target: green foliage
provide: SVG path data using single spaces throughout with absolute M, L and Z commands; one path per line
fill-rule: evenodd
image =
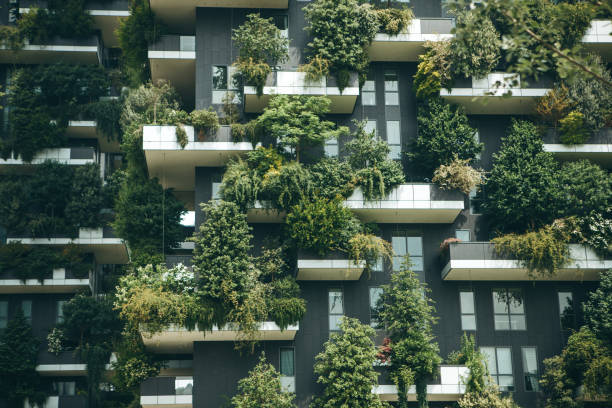
M 239 27 L 233 30 L 232 39 L 239 51 L 240 59 L 246 60 L 251 59 L 256 63 L 265 63 L 271 65 L 277 65 L 285 62 L 289 59 L 288 52 L 289 40 L 283 37 L 280 30 L 276 27 L 272 18 L 263 18 L 258 14 L 254 13 L 246 16 L 247 20 Z
M 279 95 L 271 98 L 268 106 L 256 120 L 264 134 L 273 140 L 277 140 L 279 147 L 291 149 L 295 153 L 296 161 L 300 161 L 301 152 L 308 147 L 322 146 L 326 140 L 337 138 L 345 129 L 335 129 L 333 122 L 323 120 L 324 115 L 329 114 L 330 99 L 326 97 L 312 96 L 295 96 Z
M 121 19 L 117 34 L 123 58 L 125 71 L 129 76 L 133 86 L 144 83 L 150 79 L 150 70 L 148 58 L 148 46 L 156 42 L 161 36 L 165 29 L 156 18 L 147 0 L 134 0 L 130 2 L 130 14 L 128 18 Z
M 351 184 L 360 187 L 365 198 L 369 200 L 384 197 L 396 186 L 405 181 L 403 169 L 400 163 L 389 159 L 388 156 L 390 149 L 387 143 L 379 139 L 372 133 L 366 132 L 364 128 L 365 122 L 358 122 L 356 131 L 351 134 L 351 139 L 345 146 L 348 155 L 347 160 L 353 170 L 354 177 Z
M 286 223 L 289 236 L 299 248 L 310 250 L 323 257 L 330 251 L 346 249 L 350 238 L 358 232 L 359 228 L 358 222 L 348 208 L 344 207 L 340 199 L 329 199 L 315 196 L 310 200 L 303 200 L 293 207 L 287 215 Z
M 559 121 L 561 133 L 560 139 L 563 144 L 570 145 L 582 144 L 586 142 L 590 135 L 589 131 L 586 129 L 584 121 L 584 115 L 577 111 L 572 111 L 565 117 Z
M 512 232 L 523 232 L 527 229 L 535 229 L 550 223 L 559 216 L 558 203 L 564 202 L 558 186 L 558 165 L 551 153 L 544 152 L 540 135 L 535 125 L 525 121 L 513 121 L 499 151 L 493 155 L 493 166 L 484 186 L 486 192 L 481 208 L 482 213 L 487 216 L 492 230 L 497 230 L 503 233 Z
M 410 25 L 413 18 L 414 18 L 414 14 L 410 8 L 382 8 L 375 11 L 379 24 L 378 31 L 391 35 L 396 35 L 401 33 Z
M 439 165 L 446 165 L 451 163 L 455 157 L 462 160 L 473 159 L 481 152 L 483 144 L 477 142 L 474 137 L 475 131 L 469 124 L 467 116 L 461 108 L 450 105 L 444 102 L 439 98 L 434 98 L 419 106 L 417 113 L 418 134 L 413 144 L 411 150 L 407 155 L 414 167 L 429 177 Z
M 120 121 L 122 109 L 122 105 L 121 100 L 113 99 L 95 102 L 88 106 L 86 115 L 96 121 L 97 131 L 101 133 L 107 137 L 107 140 L 121 140 L 121 130 Z
M 324 387 L 323 394 L 315 400 L 311 407 L 315 408 L 335 408 L 339 407 L 354 408 L 366 407 L 371 408 L 389 406 L 372 393 L 372 387 L 378 384 L 377 378 L 379 374 L 374 370 L 373 364 L 376 358 L 376 350 L 371 338 L 375 336 L 375 331 L 367 325 L 361 324 L 358 319 L 344 317 L 340 325 L 341 332 L 332 334 L 329 339 L 324 345 L 324 350 L 315 357 L 314 373 L 318 376 L 317 382 Z
M 330 66 L 329 61 L 325 59 L 318 55 L 313 56 L 309 62 L 305 64 L 299 66 L 298 71 L 306 73 L 305 78 L 307 82 L 315 82 L 320 80 L 328 76 L 330 72 Z
M 486 368 L 484 357 L 481 352 L 477 349 L 475 339 L 473 335 L 468 336 L 465 332 L 461 339 L 461 349 L 452 353 L 448 356 L 449 364 L 458 365 L 465 365 L 469 370 L 469 374 L 467 378 L 463 378 L 466 388 L 466 394 L 473 393 L 479 394 L 484 392 L 487 388 L 488 372 Z
M 24 47 L 24 39 L 22 34 L 18 28 L 13 26 L 3 25 L 0 28 L 0 45 L 9 49 L 14 50 L 18 50 Z
M 578 402 L 573 399 L 573 391 L 565 372 L 563 359 L 561 355 L 558 355 L 544 360 L 544 371 L 539 382 L 541 390 L 545 400 L 544 405 L 545 408 L 576 408 L 580 406 Z
M 223 177 L 222 184 L 220 190 L 221 197 L 226 201 L 234 203 L 244 212 L 253 207 L 258 197 L 261 187 L 261 180 L 255 172 L 252 172 L 248 165 L 245 161 L 240 160 L 229 163 Z
M 389 242 L 371 233 L 363 232 L 358 232 L 349 239 L 348 246 L 348 253 L 351 260 L 356 261 L 366 261 L 366 269 L 369 273 L 373 266 L 381 259 L 387 262 L 392 262 L 393 252 L 393 248 Z
M 457 13 L 456 24 L 454 31 L 455 35 L 450 43 L 450 50 L 452 57 L 452 70 L 454 75 L 467 78 L 471 77 L 480 78 L 485 76 L 491 72 L 496 66 L 500 59 L 501 38 L 495 27 L 492 23 L 490 19 L 474 12 L 461 12 Z
M 313 39 L 308 45 L 312 58 L 318 57 L 329 62 L 330 71 L 336 78 L 341 91 L 347 86 L 349 72 L 358 72 L 363 78 L 368 70 L 369 62 L 366 47 L 370 44 L 378 30 L 379 23 L 375 13 L 370 5 L 362 4 L 357 0 L 317 0 L 304 7 L 305 17 L 308 24 L 307 29 Z
M 604 215 L 608 214 L 612 206 L 612 175 L 598 165 L 586 160 L 581 160 L 564 163 L 559 172 L 559 181 L 563 199 L 560 203 L 560 205 L 563 216 L 575 215 L 581 217 L 587 216 L 592 212 Z
M 537 231 L 525 233 L 521 235 L 509 234 L 495 238 L 491 241 L 495 244 L 495 251 L 501 255 L 507 256 L 511 259 L 518 259 L 523 267 L 527 269 L 530 277 L 534 279 L 538 277 L 554 277 L 557 271 L 569 262 L 569 235 L 552 226 L 545 226 Z
M 439 91 L 444 87 L 448 87 L 451 80 L 451 54 L 450 41 L 429 41 L 425 43 L 426 53 L 419 56 L 419 64 L 416 72 L 414 76 L 413 86 L 417 98 L 423 100 L 435 95 L 439 95 Z
M 557 128 L 560 120 L 568 114 L 574 103 L 569 97 L 567 86 L 563 82 L 548 91 L 543 97 L 539 98 L 535 108 L 537 113 L 544 122 L 546 124 Z
M 108 93 L 109 82 L 103 68 L 98 66 L 55 64 L 22 68 L 15 70 L 8 91 L 10 108 L 8 137 L 1 144 L 1 153 L 4 158 L 21 156 L 24 161 L 30 162 L 36 153 L 45 148 L 65 147 L 67 140 L 65 133 L 69 120 L 75 120 L 82 114 L 87 113 L 89 105 Z
M 42 407 L 47 397 L 47 387 L 36 370 L 39 341 L 35 338 L 31 328 L 20 309 L 15 316 L 8 322 L 7 326 L 0 334 L 0 388 L 9 405 L 17 407 L 23 406 L 26 398 L 35 406 Z
M 271 171 L 267 172 L 262 181 L 260 198 L 272 204 L 275 208 L 288 209 L 296 205 L 310 195 L 311 185 L 310 172 L 298 162 L 290 162 L 282 166 L 276 171 Z
M 321 197 L 332 199 L 338 196 L 348 198 L 352 193 L 354 189 L 352 169 L 350 165 L 347 161 L 341 161 L 335 158 L 324 158 L 310 167 L 313 189 L 314 193 Z
M 584 304 L 584 314 L 586 322 L 588 326 L 595 336 L 605 342 L 609 350 L 612 350 L 612 269 L 601 273 L 599 287 L 595 291 L 590 293 L 588 299 Z
M 519 406 L 513 401 L 512 396 L 502 396 L 496 388 L 497 387 L 490 387 L 479 393 L 466 393 L 458 402 L 459 408 L 519 408 Z
M 434 375 L 440 361 L 438 345 L 434 342 L 433 329 L 436 320 L 434 316 L 435 310 L 427 294 L 427 289 L 419 280 L 416 274 L 410 270 L 410 261 L 406 259 L 400 270 L 392 273 L 390 285 L 383 285 L 383 292 L 377 305 L 381 325 L 386 329 L 390 342 L 390 376 L 398 388 L 399 407 L 404 408 L 408 406 L 406 393 L 410 384 L 415 384 L 419 407 L 427 407 L 426 390 L 427 380 Z
M 259 97 L 263 95 L 263 91 L 268 75 L 272 72 L 270 66 L 264 62 L 258 62 L 252 58 L 239 58 L 234 64 L 234 66 L 239 73 L 244 83 L 248 85 L 256 87 L 256 93 Z
M 233 397 L 230 404 L 234 408 L 294 408 L 293 400 L 296 396 L 292 393 L 282 392 L 281 388 L 280 375 L 273 366 L 266 361 L 265 355 L 262 351 L 258 364 L 249 372 L 248 376 L 242 379 L 238 383 L 238 394 Z
M 469 159 L 462 160 L 455 156 L 455 159 L 447 165 L 443 164 L 434 171 L 433 182 L 438 184 L 443 189 L 456 189 L 466 194 L 484 183 L 485 176 L 482 170 L 475 169 L 469 165 Z
M 205 135 L 211 135 L 215 133 L 219 128 L 219 119 L 216 111 L 211 107 L 207 110 L 195 110 L 190 113 L 189 118 L 190 122 L 194 127 L 197 132 L 201 132 Z
M 18 29 L 21 37 L 29 39 L 31 44 L 44 44 L 50 39 L 54 37 L 71 38 L 85 38 L 94 34 L 93 25 L 93 19 L 85 7 L 86 0 L 48 0 L 45 8 L 32 8 L 26 13 L 20 16 L 18 23 Z

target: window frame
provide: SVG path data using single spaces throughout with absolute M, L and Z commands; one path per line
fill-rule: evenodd
M 373 297 L 372 295 L 374 290 L 380 291 L 379 298 L 382 294 L 383 290 L 381 286 L 371 286 L 368 288 L 369 304 L 369 310 L 370 326 L 376 330 L 382 330 L 379 325 L 380 324 L 379 317 L 379 313 L 374 310 L 375 306 L 372 301 Z
M 377 102 L 376 100 L 377 96 L 376 91 L 376 81 L 373 75 L 369 75 L 361 89 L 361 106 L 377 106 Z M 368 95 L 368 98 L 373 98 L 373 103 L 365 103 L 364 95 Z M 370 88 L 370 84 L 372 85 Z
M 386 69 L 384 72 L 384 100 L 385 106 L 395 106 L 400 107 L 399 88 L 399 75 L 397 69 Z M 388 89 L 388 87 L 391 82 L 396 82 L 395 89 Z M 396 80 L 387 80 L 387 75 L 394 75 Z M 397 99 L 397 103 L 388 103 L 391 98 Z
M 342 288 L 338 287 L 332 287 L 328 289 L 327 293 L 328 297 L 328 330 L 330 334 L 340 332 L 340 325 L 339 327 L 341 317 L 345 316 L 345 305 L 344 292 Z M 331 304 L 331 296 L 330 296 L 332 292 L 336 292 L 340 293 L 341 304 L 340 305 L 342 312 L 340 313 L 332 313 L 331 310 L 332 305 Z M 340 316 L 337 322 L 337 329 L 332 329 L 332 316 Z
M 523 372 L 524 392 L 540 392 L 539 383 L 539 376 L 540 372 L 539 368 L 538 351 L 536 346 L 521 346 L 521 360 Z M 526 369 L 526 361 L 525 350 L 533 350 L 535 355 L 535 366 L 536 368 L 535 373 L 529 373 Z M 531 390 L 527 390 L 528 378 L 534 378 L 533 384 L 536 386 Z
M 525 301 L 525 297 L 522 289 L 518 288 L 493 288 L 491 292 L 492 293 L 494 328 L 495 331 L 527 331 L 527 323 Z M 512 313 L 510 305 L 510 292 L 516 292 L 520 294 L 521 301 L 522 313 Z M 496 299 L 496 293 L 503 291 L 506 297 L 506 313 L 498 313 L 495 311 Z M 512 316 L 523 316 L 524 328 L 512 328 Z M 506 316 L 507 318 L 508 328 L 498 328 L 496 316 Z
M 386 120 L 386 135 L 387 143 L 390 149 L 388 157 L 393 160 L 401 160 L 402 156 L 401 124 L 401 120 Z M 390 133 L 390 124 L 394 124 L 397 123 L 397 136 L 399 140 L 399 143 L 390 143 L 389 137 Z M 394 156 L 397 154 L 397 157 Z
M 409 235 L 392 235 L 391 240 L 392 247 L 394 238 L 405 238 L 405 243 L 406 253 L 401 255 L 394 255 L 392 261 L 392 271 L 399 271 L 401 267 L 402 262 L 406 255 L 409 255 L 412 264 L 411 268 L 413 272 L 417 272 L 424 273 L 425 269 L 424 261 L 425 257 L 424 254 L 425 250 L 423 244 L 423 236 L 421 235 L 407 234 Z M 416 238 L 420 239 L 421 255 L 410 255 L 409 249 L 408 238 Z M 420 260 L 420 265 L 421 269 L 416 269 L 414 265 L 418 265 L 413 260 L 417 258 L 421 259 Z M 399 260 L 398 268 L 396 270 L 396 260 Z M 398 253 L 394 247 L 394 253 L 397 254 Z
M 486 359 L 487 367 L 491 377 L 499 387 L 500 391 L 505 392 L 512 392 L 516 391 L 516 385 L 514 373 L 513 354 L 511 346 L 484 346 L 479 348 L 480 352 L 484 354 Z M 498 350 L 505 350 L 509 350 L 510 358 L 510 374 L 499 374 L 499 367 Z M 489 359 L 487 354 L 484 350 L 486 349 L 492 349 L 495 360 L 495 374 L 493 374 L 492 368 L 488 366 Z M 508 386 L 499 386 L 499 377 L 512 377 L 512 389 L 503 389 Z
M 459 304 L 461 331 L 471 331 L 476 332 L 478 327 L 477 320 L 476 306 L 475 297 L 475 292 L 471 289 L 459 289 Z M 471 313 L 464 312 L 463 307 L 462 297 L 462 293 L 471 293 L 471 299 L 473 312 Z M 469 316 L 473 317 L 474 323 L 474 329 L 467 329 L 464 327 L 463 320 L 464 316 L 469 317 Z

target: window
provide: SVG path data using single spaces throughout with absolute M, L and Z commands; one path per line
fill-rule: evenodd
M 275 25 L 281 32 L 281 37 L 286 38 L 288 38 L 288 16 L 286 15 L 277 15 L 272 17 Z
M 219 200 L 221 199 L 220 192 L 221 182 L 213 182 L 212 185 L 212 200 Z
M 6 328 L 8 323 L 8 301 L 0 301 L 0 329 Z
M 280 348 L 280 362 L 281 388 L 283 392 L 295 392 L 295 363 L 294 348 Z
M 175 377 L 175 395 L 192 395 L 193 391 L 193 377 Z
M 473 137 L 476 144 L 478 144 L 480 143 L 480 139 L 479 132 L 477 129 Z M 481 159 L 481 152 L 477 153 L 475 158 L 477 161 Z
M 570 292 L 558 292 L 559 308 L 561 327 L 562 330 L 565 335 L 571 334 L 571 330 L 575 329 L 575 312 L 573 300 L 573 294 Z
M 525 391 L 530 392 L 535 392 L 539 391 L 538 374 L 538 367 L 536 349 L 535 347 L 522 347 L 522 358 L 523 370 L 525 382 Z
M 476 187 L 469 192 L 468 198 L 469 196 L 470 214 L 475 215 L 480 215 L 480 204 L 482 200 L 478 197 L 477 196 L 478 191 Z
M 232 103 L 236 104 L 240 103 L 240 99 L 236 92 L 230 92 L 238 89 L 238 84 L 234 78 L 234 68 L 222 65 L 212 66 L 212 104 L 224 104 L 226 97 L 227 97 L 233 94 L 233 98 Z
M 368 77 L 364 84 L 362 88 L 361 96 L 362 106 L 376 106 L 376 92 L 375 81 L 370 77 Z
M 376 310 L 376 306 L 383 292 L 382 288 L 378 287 L 370 287 L 369 290 L 370 317 L 370 327 L 377 329 L 379 324 L 378 317 L 378 311 Z
M 61 396 L 72 396 L 76 395 L 76 383 L 73 381 L 57 381 L 53 383 L 53 389 L 56 395 Z
M 369 134 L 373 132 L 376 137 L 378 135 L 377 128 L 377 121 L 375 120 L 366 120 L 364 128 L 365 132 Z
M 461 241 L 464 242 L 469 242 L 470 240 L 470 230 L 467 230 L 459 229 L 455 231 L 455 237 Z
M 384 76 L 385 100 L 385 105 L 392 106 L 399 105 L 399 95 L 398 78 L 396 70 L 386 70 Z
M 493 291 L 493 306 L 494 312 L 495 330 L 526 330 L 526 324 L 524 308 L 524 304 L 521 292 L 519 289 L 499 289 Z
M 63 322 L 63 317 L 64 319 L 63 312 L 63 307 L 66 302 L 65 300 L 60 300 L 56 302 L 56 323 L 60 323 Z
M 400 125 L 400 121 L 387 121 L 387 142 L 390 148 L 389 157 L 390 159 L 397 160 L 401 159 L 401 144 Z
M 343 302 L 343 293 L 341 289 L 330 289 L 328 294 L 329 308 L 329 331 L 340 331 L 340 322 L 342 317 L 344 313 Z
M 460 293 L 460 302 L 461 322 L 462 330 L 467 331 L 476 331 L 476 320 L 474 302 L 474 293 L 471 291 L 465 291 L 461 290 Z
M 334 138 L 333 138 L 326 141 L 324 147 L 324 151 L 326 156 L 329 157 L 337 157 L 339 153 L 338 140 Z
M 213 90 L 228 90 L 228 66 L 213 66 L 212 69 Z
M 30 300 L 23 300 L 21 303 L 21 309 L 26 320 L 31 324 L 32 322 L 32 301 Z
M 499 387 L 500 391 L 514 391 L 514 382 L 512 368 L 512 363 L 511 348 L 507 347 L 481 347 L 481 351 L 485 358 L 486 363 L 492 378 Z
M 393 271 L 399 271 L 406 255 L 410 255 L 410 260 L 412 264 L 412 270 L 416 272 L 424 270 L 423 261 L 422 237 L 412 236 L 394 236 L 392 239 L 392 246 L 394 251 L 393 264 Z

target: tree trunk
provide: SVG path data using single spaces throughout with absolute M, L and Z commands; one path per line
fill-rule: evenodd
M 418 407 L 421 408 L 428 408 L 427 395 L 427 385 L 426 381 L 420 379 L 416 381 L 416 388 Z

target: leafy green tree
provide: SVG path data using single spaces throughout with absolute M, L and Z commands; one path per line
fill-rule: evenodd
M 484 186 L 484 198 L 481 208 L 482 213 L 487 216 L 492 230 L 503 232 L 522 232 L 528 229 L 536 229 L 551 222 L 558 217 L 560 211 L 559 206 L 564 200 L 559 187 L 558 173 L 558 165 L 551 153 L 544 152 L 541 138 L 536 126 L 529 122 L 513 120 L 500 149 L 493 157 L 493 166 Z
M 233 397 L 230 404 L 234 408 L 291 408 L 295 407 L 293 401 L 296 395 L 292 393 L 283 392 L 281 388 L 280 375 L 273 366 L 266 361 L 265 354 L 262 352 L 258 364 L 249 372 L 248 376 L 240 380 L 238 384 L 238 394 Z
M 100 220 L 99 213 L 102 208 L 103 200 L 103 192 L 102 181 L 100 175 L 100 167 L 96 164 L 85 164 L 87 165 L 75 167 L 72 184 L 70 199 L 65 208 L 66 218 L 76 225 L 86 228 L 94 228 L 100 226 Z
M 544 408 L 575 408 L 579 406 L 578 402 L 573 399 L 573 391 L 566 374 L 562 355 L 558 355 L 544 360 L 544 371 L 539 382 L 542 393 L 544 397 Z
M 308 147 L 322 146 L 326 140 L 338 137 L 340 130 L 335 129 L 333 122 L 323 120 L 323 116 L 328 113 L 331 102 L 327 97 L 311 96 L 295 96 L 279 95 L 271 98 L 269 105 L 256 120 L 265 135 L 278 142 L 279 147 L 292 149 L 295 153 L 296 161 L 300 161 L 301 152 Z
M 408 408 L 407 392 L 410 385 L 415 383 L 418 405 L 422 408 L 428 406 L 427 399 L 427 382 L 434 374 L 441 361 L 438 345 L 434 342 L 433 327 L 436 321 L 434 314 L 435 310 L 427 294 L 427 288 L 419 280 L 417 276 L 410 268 L 410 262 L 407 258 L 399 271 L 392 273 L 390 285 L 383 285 L 383 292 L 377 305 L 380 322 L 388 334 L 390 341 L 390 374 L 398 390 L 399 408 Z
M 608 348 L 612 351 L 612 269 L 601 273 L 599 286 L 595 291 L 590 293 L 589 298 L 584 305 L 584 314 L 587 325 L 598 338 L 607 343 Z
M 317 0 L 304 7 L 305 17 L 308 24 L 307 29 L 311 36 L 312 40 L 308 45 L 312 56 L 327 61 L 331 72 L 337 79 L 338 86 L 342 91 L 348 84 L 350 72 L 358 72 L 364 80 L 369 66 L 369 60 L 366 48 L 371 42 L 378 30 L 378 19 L 370 5 L 362 4 L 357 0 Z
M 246 21 L 236 29 L 233 30 L 232 38 L 239 50 L 239 56 L 243 59 L 251 59 L 256 62 L 267 63 L 271 65 L 275 65 L 286 62 L 288 58 L 288 53 L 289 39 L 282 37 L 281 32 L 275 25 L 272 18 L 263 18 L 257 13 L 247 15 Z
M 158 40 L 165 29 L 156 18 L 147 0 L 133 0 L 130 5 L 130 14 L 128 18 L 121 19 L 117 34 L 124 61 L 125 68 L 134 86 L 144 83 L 150 79 L 150 70 L 148 58 L 148 46 Z
M 429 178 L 440 165 L 449 165 L 456 157 L 460 159 L 474 159 L 482 150 L 483 144 L 477 142 L 474 137 L 476 130 L 470 126 L 466 115 L 461 108 L 447 104 L 439 98 L 431 98 L 425 103 L 419 106 L 417 113 L 418 134 L 411 148 L 411 152 L 407 154 L 413 166 Z
M 592 212 L 603 214 L 607 214 L 612 208 L 612 175 L 598 165 L 586 160 L 566 162 L 559 171 L 559 183 L 564 198 L 561 204 L 561 211 L 564 216 L 574 216 L 583 217 L 588 215 Z
M 324 350 L 315 357 L 314 373 L 318 376 L 317 382 L 323 385 L 324 389 L 323 394 L 315 400 L 311 407 L 322 408 L 334 408 L 338 407 L 355 408 L 371 408 L 388 406 L 372 393 L 372 387 L 377 385 L 378 374 L 373 367 L 376 357 L 376 348 L 371 338 L 375 336 L 375 331 L 367 325 L 361 324 L 358 319 L 344 317 L 340 325 L 341 332 L 332 334 L 330 338 L 324 345 Z
M 480 78 L 485 76 L 495 68 L 500 59 L 501 37 L 488 17 L 472 12 L 462 12 L 457 15 L 456 21 L 455 36 L 450 43 L 450 48 L 452 64 L 452 70 L 455 75 L 467 78 L 471 77 Z M 473 27 L 469 30 L 465 29 L 464 27 Z
M 8 322 L 7 326 L 0 334 L 0 387 L 3 391 L 3 397 L 6 397 L 10 407 L 22 407 L 26 398 L 34 405 L 42 407 L 47 395 L 45 384 L 36 370 L 39 342 L 34 336 L 31 328 L 20 309 L 15 316 Z

